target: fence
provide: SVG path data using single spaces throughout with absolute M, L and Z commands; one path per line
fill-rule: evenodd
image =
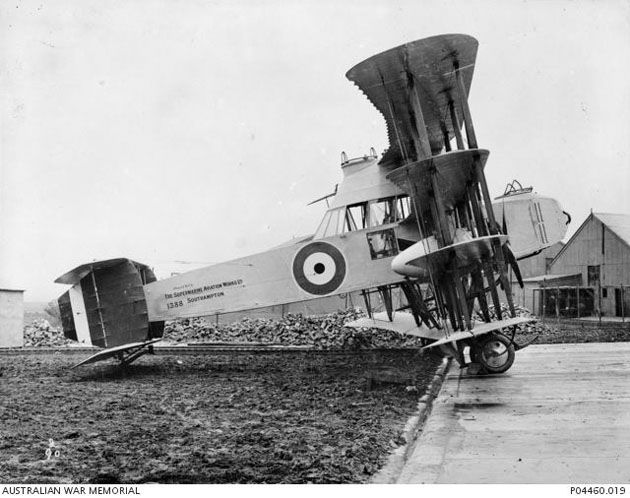
M 533 304 L 532 311 L 537 315 L 543 318 L 573 318 L 596 317 L 600 320 L 604 317 L 614 317 L 624 323 L 630 315 L 630 285 L 620 286 L 602 286 L 592 287 L 570 286 L 545 287 L 533 289 L 532 300 Z

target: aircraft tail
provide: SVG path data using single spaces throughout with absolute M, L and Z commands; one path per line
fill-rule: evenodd
M 125 258 L 114 259 L 94 262 L 80 266 L 58 278 L 57 283 L 68 284 L 73 286 L 58 299 L 64 335 L 83 344 L 107 348 L 145 341 L 162 337 L 164 328 L 164 321 L 149 322 L 144 289 L 144 285 L 157 280 L 152 270 L 147 266 Z

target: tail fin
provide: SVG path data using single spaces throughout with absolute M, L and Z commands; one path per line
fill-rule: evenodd
M 125 258 L 119 258 L 94 262 L 80 266 L 58 278 L 57 283 L 68 284 L 73 286 L 58 299 L 64 333 L 67 338 L 89 345 L 108 348 L 139 342 L 162 337 L 165 322 L 149 322 L 143 285 L 157 280 L 152 270 L 147 266 Z

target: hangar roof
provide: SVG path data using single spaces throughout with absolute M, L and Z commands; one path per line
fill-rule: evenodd
M 611 231 L 630 249 L 630 214 L 608 213 L 601 213 L 591 212 L 589 215 L 560 251 L 557 253 L 552 262 L 552 266 L 571 245 L 572 241 L 576 238 L 581 231 L 588 223 L 591 219 L 596 218 Z
M 599 213 L 592 213 L 596 217 L 613 232 L 627 245 L 630 247 L 630 214 Z

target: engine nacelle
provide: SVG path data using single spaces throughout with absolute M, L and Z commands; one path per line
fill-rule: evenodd
M 58 278 L 56 282 L 73 286 L 58 299 L 64 335 L 83 344 L 109 348 L 131 343 L 142 342 L 162 337 L 164 328 L 164 321 L 149 322 L 144 289 L 144 285 L 157 280 L 152 270 L 146 265 L 124 258 L 119 258 L 89 263 L 78 267 Z

